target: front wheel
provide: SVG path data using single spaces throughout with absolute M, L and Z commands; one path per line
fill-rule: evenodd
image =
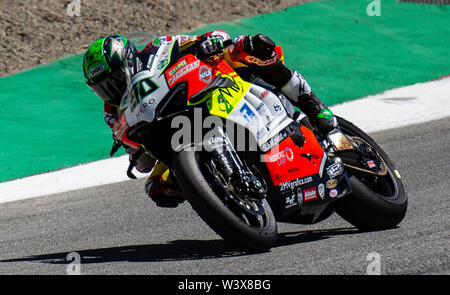
M 269 250 L 276 242 L 277 238 L 277 224 L 273 213 L 268 203 L 265 199 L 261 200 L 240 200 L 242 205 L 231 196 L 227 195 L 227 191 L 219 176 L 214 175 L 214 168 L 209 165 L 208 157 L 200 152 L 188 151 L 182 151 L 176 157 L 174 161 L 174 167 L 177 180 L 186 198 L 197 213 L 213 230 L 223 238 L 238 247 L 245 250 L 260 252 Z
M 373 156 L 379 158 L 385 167 L 385 171 L 384 175 L 377 175 L 363 172 L 353 168 L 346 169 L 349 172 L 352 189 L 352 194 L 335 203 L 336 212 L 342 217 L 359 229 L 364 231 L 388 229 L 396 227 L 403 219 L 406 213 L 407 207 L 407 199 L 406 190 L 399 173 L 392 162 L 382 148 L 369 136 L 357 127 L 343 118 L 337 117 L 341 129 L 343 133 L 359 142 L 362 145 L 367 145 L 362 149 L 369 150 Z

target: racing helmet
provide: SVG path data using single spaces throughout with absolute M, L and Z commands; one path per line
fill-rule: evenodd
M 127 87 L 127 78 L 126 71 L 128 66 L 133 65 L 136 57 L 136 49 L 133 43 L 126 38 L 120 35 L 113 35 L 100 38 L 93 42 L 84 54 L 83 63 L 83 71 L 86 83 L 94 93 L 106 103 L 118 107 L 123 95 Z

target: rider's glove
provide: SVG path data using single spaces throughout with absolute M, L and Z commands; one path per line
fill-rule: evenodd
M 200 42 L 199 47 L 202 52 L 207 56 L 216 54 L 221 53 L 224 46 L 223 43 L 224 39 L 220 36 L 216 36 L 214 37 L 207 37 L 202 41 Z

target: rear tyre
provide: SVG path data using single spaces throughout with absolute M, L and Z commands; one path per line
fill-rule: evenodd
M 178 184 L 182 189 L 184 195 L 198 215 L 218 234 L 227 241 L 244 250 L 254 252 L 262 252 L 267 251 L 277 242 L 277 224 L 273 213 L 268 203 L 265 199 L 258 202 L 261 214 L 252 214 L 245 210 L 241 210 L 234 205 L 223 193 L 224 189 L 215 181 L 214 177 L 209 171 L 205 160 L 201 158 L 201 153 L 192 151 L 182 151 L 176 157 L 174 161 L 174 168 Z
M 378 154 L 383 159 L 386 164 L 388 173 L 384 176 L 378 176 L 355 172 L 350 169 L 346 170 L 351 173 L 350 180 L 352 188 L 352 193 L 335 203 L 336 212 L 344 219 L 363 231 L 367 231 L 388 229 L 396 227 L 403 219 L 407 210 L 407 196 L 405 187 L 399 174 L 394 165 L 382 148 L 369 136 L 357 127 L 343 118 L 337 117 L 340 128 L 346 134 L 350 136 L 357 136 L 367 142 Z

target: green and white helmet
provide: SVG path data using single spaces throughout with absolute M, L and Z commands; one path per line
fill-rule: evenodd
M 118 106 L 127 87 L 126 67 L 133 64 L 136 57 L 136 49 L 133 43 L 126 38 L 120 35 L 113 35 L 104 37 L 98 39 L 89 47 L 84 55 L 83 62 L 83 70 L 86 82 L 93 92 L 105 102 L 114 106 Z

